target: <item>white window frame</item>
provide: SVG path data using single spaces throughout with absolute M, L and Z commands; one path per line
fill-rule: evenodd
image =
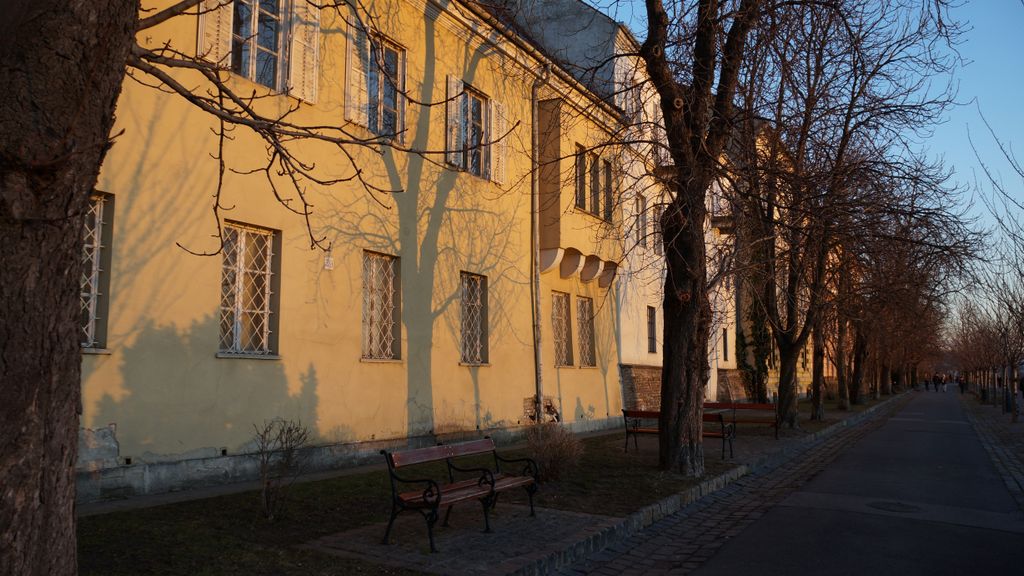
M 320 6 L 305 0 L 279 0 L 276 13 L 261 12 L 279 22 L 275 37 L 277 45 L 275 52 L 276 69 L 272 80 L 258 78 L 256 67 L 259 37 L 254 31 L 259 29 L 260 0 L 202 0 L 198 13 L 197 55 L 223 70 L 228 70 L 274 91 L 284 93 L 309 103 L 316 103 L 318 88 L 320 28 Z M 250 29 L 245 37 L 237 34 L 235 17 L 237 3 L 250 7 Z M 245 62 L 236 62 L 234 51 L 236 46 L 250 42 L 250 52 Z
M 488 336 L 488 310 L 487 277 L 467 272 L 460 273 L 461 298 L 461 363 L 471 365 L 483 365 L 489 362 Z
M 223 227 L 222 272 L 220 314 L 220 335 L 218 356 L 276 356 L 276 320 L 278 315 L 275 282 L 279 256 L 277 248 L 280 232 L 239 223 L 227 222 Z M 259 253 L 250 250 L 254 244 Z M 255 295 L 259 292 L 263 293 L 258 299 Z
M 372 133 L 389 140 L 403 141 L 405 128 L 406 49 L 390 39 L 379 35 L 371 35 L 360 21 L 353 21 L 349 26 L 345 96 L 345 119 L 366 128 Z M 395 87 L 395 126 L 393 132 L 383 131 L 382 120 L 385 109 L 385 89 L 389 84 Z M 395 70 L 391 73 L 381 73 L 388 51 L 394 52 L 396 57 Z
M 455 77 L 449 75 L 447 79 L 446 136 L 446 160 L 448 164 L 464 172 L 501 184 L 506 180 L 506 159 L 510 135 L 506 134 L 507 119 L 503 106 L 485 93 Z M 471 145 L 469 141 L 474 123 L 471 113 L 473 101 L 478 101 L 480 110 L 480 135 L 478 144 Z M 480 156 L 479 167 L 474 169 L 471 160 L 477 152 Z
M 579 353 L 580 351 L 579 363 L 581 367 L 596 367 L 597 363 L 595 339 L 594 303 L 592 298 L 587 297 L 577 296 L 576 300 L 577 304 L 577 317 L 579 340 Z
M 276 12 L 269 12 L 263 9 L 263 0 L 232 0 L 232 39 L 231 70 L 243 77 L 274 90 L 280 90 L 283 85 L 282 79 L 285 66 L 285 42 L 286 38 L 285 13 L 286 0 L 272 0 L 276 5 Z M 259 30 L 263 21 L 272 21 L 276 23 L 276 30 L 274 34 L 274 43 L 277 50 L 271 50 L 260 41 L 264 40 Z M 262 78 L 257 64 L 261 54 L 270 54 L 276 67 L 272 79 Z M 248 29 L 242 28 L 243 23 L 239 18 L 239 6 L 248 7 Z M 243 46 L 247 47 L 248 57 L 242 62 L 245 51 L 239 49 Z M 240 31 L 248 31 L 246 36 L 240 35 Z
M 103 312 L 109 309 L 107 290 L 109 286 L 109 268 L 110 254 L 109 238 L 110 215 L 112 203 L 108 195 L 96 193 L 90 196 L 88 210 L 83 228 L 84 239 L 83 250 L 83 268 L 81 280 L 81 320 L 82 334 L 81 347 L 87 349 L 102 349 L 106 343 L 106 316 Z
M 368 251 L 363 251 L 363 303 L 362 326 L 362 359 L 367 360 L 399 360 L 401 356 L 401 321 L 399 263 L 399 257 Z
M 553 291 L 552 296 L 552 315 L 553 337 L 555 352 L 555 367 L 573 367 L 573 358 L 571 308 L 571 299 L 568 293 Z

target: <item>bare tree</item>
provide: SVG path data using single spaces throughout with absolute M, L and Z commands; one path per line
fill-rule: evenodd
M 223 153 L 224 143 L 243 131 L 260 140 L 266 149 L 265 162 L 252 172 L 263 174 L 277 201 L 305 222 L 311 247 L 330 247 L 311 222 L 313 211 L 307 193 L 312 188 L 351 182 L 375 198 L 397 190 L 374 185 L 354 159 L 358 148 L 414 154 L 429 162 L 443 162 L 446 151 L 413 149 L 385 127 L 370 139 L 349 130 L 349 124 L 313 125 L 298 120 L 299 102 L 280 108 L 263 105 L 276 92 L 269 88 L 243 93 L 227 79 L 232 65 L 223 44 L 195 53 L 169 43 L 151 43 L 147 33 L 175 18 L 218 18 L 232 9 L 232 0 L 183 0 L 162 4 L 162 9 L 146 9 L 137 1 L 64 2 L 46 1 L 8 5 L 0 39 L 0 69 L 8 86 L 0 96 L 0 157 L 3 163 L 0 191 L 0 243 L 4 248 L 4 265 L 0 274 L 0 378 L 5 400 L 0 411 L 0 466 L 4 471 L 0 484 L 5 504 L 0 510 L 0 573 L 68 575 L 76 572 L 74 501 L 75 470 L 80 398 L 80 296 L 84 222 L 101 163 L 117 139 L 112 133 L 115 105 L 124 82 L 131 80 L 179 97 L 216 119 L 220 178 L 211 206 L 219 238 L 221 227 L 220 183 L 228 170 Z M 322 11 L 341 23 L 372 34 L 376 21 L 358 0 L 296 1 L 294 25 L 308 33 Z M 330 172 L 302 155 L 302 141 L 313 141 L 330 148 L 339 160 Z M 426 107 L 443 104 L 444 100 L 425 102 L 406 94 L 408 103 Z M 377 63 L 387 75 L 387 63 Z

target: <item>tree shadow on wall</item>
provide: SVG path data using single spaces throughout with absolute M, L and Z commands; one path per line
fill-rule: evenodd
M 145 325 L 132 345 L 124 350 L 121 371 L 125 393 L 119 401 L 107 394 L 99 401 L 95 422 L 100 425 L 115 422 L 122 455 L 159 460 L 161 455 L 176 455 L 180 457 L 202 457 L 218 455 L 223 447 L 234 453 L 245 451 L 252 438 L 254 425 L 276 417 L 301 421 L 315 438 L 319 436 L 316 425 L 318 399 L 316 370 L 312 363 L 301 376 L 295 392 L 291 392 L 281 361 L 226 358 L 211 361 L 217 350 L 218 321 L 211 315 L 181 331 L 173 326 Z

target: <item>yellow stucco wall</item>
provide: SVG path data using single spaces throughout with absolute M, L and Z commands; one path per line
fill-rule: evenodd
M 102 168 L 97 188 L 114 196 L 107 354 L 83 354 L 83 427 L 116 425 L 122 455 L 180 455 L 211 448 L 241 449 L 252 437 L 252 425 L 274 417 L 301 418 L 322 442 L 351 442 L 524 424 L 524 399 L 534 394 L 530 277 L 530 90 L 534 75 L 511 60 L 511 55 L 536 65 L 490 29 L 477 22 L 479 34 L 496 38 L 497 49 L 467 31 L 472 27 L 413 1 L 374 2 L 380 30 L 406 50 L 406 88 L 418 101 L 442 103 L 447 75 L 456 75 L 504 105 L 511 120 L 505 186 L 444 168 L 441 154 L 415 155 L 348 146 L 358 167 L 373 185 L 402 192 L 373 194 L 351 182 L 326 187 L 308 183 L 312 234 L 332 246 L 333 270 L 326 270 L 324 252 L 312 249 L 304 220 L 275 201 L 265 174 L 237 174 L 266 164 L 265 145 L 238 127 L 223 149 L 228 166 L 220 199 L 223 219 L 281 232 L 278 359 L 217 358 L 222 257 L 188 254 L 218 250 L 217 225 L 211 211 L 218 173 L 216 123 L 179 97 L 127 80 L 117 110 L 116 141 Z M 541 279 L 545 394 L 559 396 L 565 420 L 600 418 L 618 412 L 620 400 L 612 315 L 606 288 L 556 276 Z M 365 249 L 400 257 L 402 359 L 394 361 L 361 360 L 362 254 Z M 319 98 L 315 106 L 275 95 L 258 105 L 281 110 L 298 105 L 295 123 L 344 124 L 345 28 L 334 13 L 323 11 L 321 27 Z M 596 334 L 599 368 L 554 368 L 550 333 L 550 290 L 593 297 L 599 311 Z M 488 276 L 490 365 L 472 367 L 459 364 L 461 270 Z M 427 151 L 444 150 L 445 106 L 406 105 L 406 146 Z M 145 33 L 150 48 L 168 42 L 185 53 L 195 52 L 196 17 L 183 15 Z M 354 168 L 341 153 L 320 142 L 294 147 L 326 177 L 350 176 Z M 230 79 L 239 93 L 265 92 L 245 79 Z M 182 82 L 203 91 L 205 84 L 195 75 L 177 74 Z M 370 136 L 364 129 L 351 127 L 353 137 Z M 600 248 L 614 260 L 614 249 Z M 559 94 L 575 94 L 563 85 Z

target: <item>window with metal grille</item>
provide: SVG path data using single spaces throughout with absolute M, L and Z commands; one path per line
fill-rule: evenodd
M 275 89 L 280 87 L 283 36 L 282 13 L 282 3 L 278 0 L 234 0 L 234 14 L 232 22 L 232 38 L 231 65 L 233 71 L 260 84 Z
M 109 228 L 111 203 L 107 195 L 95 194 L 90 198 L 84 226 L 83 267 L 81 281 L 81 321 L 82 333 L 80 345 L 84 348 L 102 348 L 105 344 L 108 301 L 106 292 L 109 285 Z
M 657 353 L 656 308 L 649 306 L 647 308 L 647 328 L 648 350 L 649 353 Z
M 486 364 L 488 360 L 487 307 L 487 278 L 479 275 L 461 272 L 461 362 L 468 364 Z
M 553 292 L 552 297 L 553 338 L 555 347 L 555 366 L 573 366 L 570 308 L 570 297 L 567 293 Z
M 593 299 L 584 297 L 577 297 L 577 315 L 580 351 L 580 366 L 593 367 L 597 365 L 596 361 L 594 327 L 594 314 Z
M 222 287 L 220 309 L 220 341 L 219 352 L 223 354 L 268 355 L 275 353 L 272 337 L 272 321 L 276 315 L 274 295 L 272 285 L 274 274 L 276 254 L 274 249 L 275 231 L 235 224 L 226 224 L 223 233 Z
M 398 258 L 371 252 L 363 252 L 363 344 L 362 357 L 368 359 L 399 359 L 400 355 Z
M 728 328 L 722 328 L 722 341 L 723 361 L 728 361 L 729 359 L 728 332 Z

